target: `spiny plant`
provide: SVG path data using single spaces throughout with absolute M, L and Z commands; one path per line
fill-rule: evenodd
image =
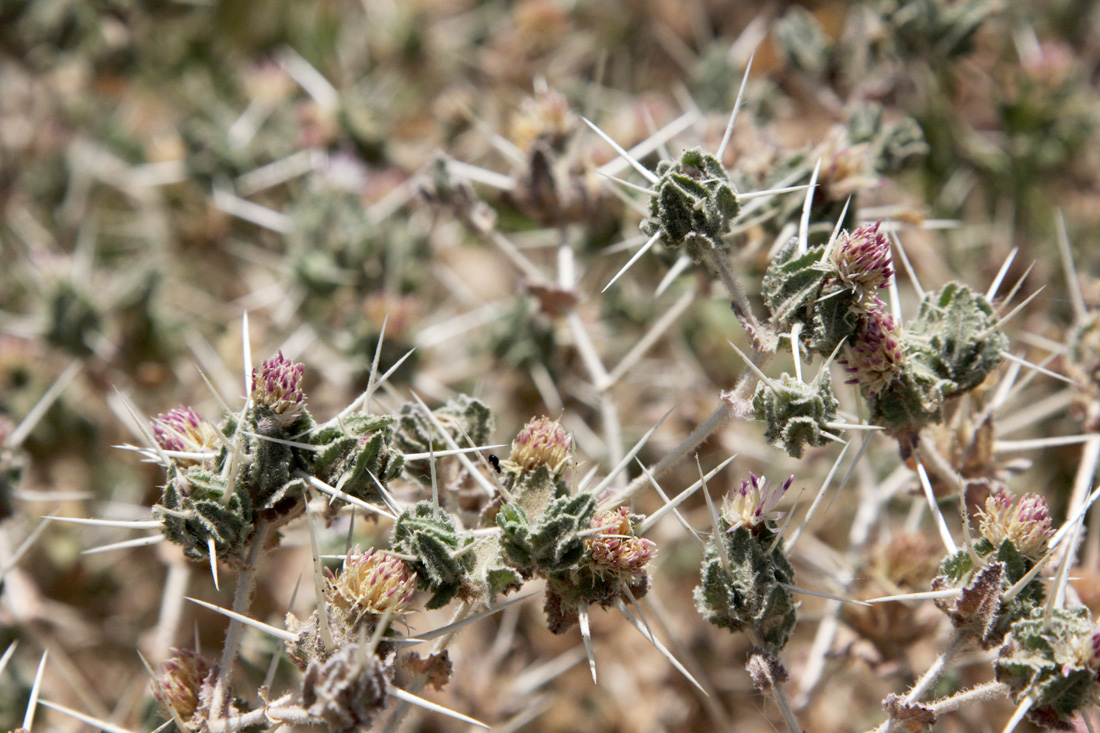
M 1065 3 L 1010 8 L 979 1 L 887 0 L 750 18 L 750 9 L 688 2 L 674 14 L 639 4 L 526 2 L 439 6 L 339 0 L 319 6 L 15 3 L 0 11 L 0 158 L 0 310 L 0 729 L 251 730 L 314 726 L 340 731 L 482 724 L 543 729 L 898 730 L 1089 726 L 1097 699 L 1095 474 L 1100 457 L 1093 225 L 1088 213 L 1096 167 L 1086 144 L 1095 122 L 1093 16 Z M 1052 280 L 1054 230 L 1069 297 L 1017 299 L 1035 279 Z M 1073 266 L 1070 227 L 1086 260 Z M 820 486 L 803 510 L 803 486 Z

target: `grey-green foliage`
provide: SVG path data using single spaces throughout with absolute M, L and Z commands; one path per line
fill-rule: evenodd
M 188 558 L 197 561 L 206 561 L 209 556 L 209 541 L 213 540 L 215 553 L 219 559 L 233 564 L 243 562 L 255 529 L 256 516 L 251 496 L 246 492 L 234 492 L 225 500 L 229 488 L 226 481 L 219 476 L 199 467 L 192 467 L 186 470 L 172 467 L 159 504 L 153 507 L 153 513 L 163 524 L 163 530 L 168 539 L 181 547 Z M 180 513 L 187 513 L 188 517 L 181 517 Z
M 909 163 L 927 154 L 929 149 L 922 130 L 916 120 L 906 115 L 889 123 L 885 119 L 883 106 L 873 102 L 867 102 L 857 106 L 849 117 L 848 124 L 849 140 L 854 144 L 864 143 L 871 146 L 876 171 L 882 174 L 892 174 L 901 170 Z
M 774 534 L 758 526 L 758 534 L 745 527 L 739 527 L 731 532 L 724 531 L 728 526 L 722 523 L 722 532 L 708 543 L 702 565 L 701 584 L 694 590 L 695 606 L 708 622 L 732 632 L 749 631 L 756 634 L 769 652 L 776 654 L 785 646 L 796 623 L 796 615 L 793 595 L 785 585 L 793 584 L 794 572 L 783 551 L 782 540 L 773 548 Z M 717 542 L 723 542 L 729 563 L 729 570 L 724 566 Z
M 488 407 L 478 399 L 461 394 L 432 412 L 436 419 L 460 446 L 487 445 L 493 429 L 493 417 Z M 426 453 L 430 450 L 446 451 L 450 447 L 417 404 L 406 403 L 399 414 L 395 437 L 396 444 L 403 453 Z M 430 474 L 429 460 L 408 461 L 406 470 L 408 475 L 420 481 L 427 481 Z
M 792 238 L 783 245 L 770 264 L 763 279 L 762 288 L 764 300 L 771 316 L 770 325 L 778 333 L 787 333 L 797 323 L 804 324 L 800 338 L 807 347 L 820 355 L 829 356 L 840 342 L 854 334 L 858 325 L 858 312 L 854 305 L 859 294 L 836 281 L 834 270 L 823 262 L 825 246 L 811 246 L 802 255 L 798 254 L 798 239 Z
M 925 424 L 942 421 L 944 400 L 976 388 L 1000 363 L 1008 340 L 998 328 L 998 318 L 987 299 L 964 285 L 952 282 L 938 292 L 925 294 L 918 317 L 902 332 L 903 361 L 900 372 L 888 386 L 870 398 L 871 420 L 897 433 L 916 431 Z
M 1027 696 L 1033 696 L 1034 702 L 1028 716 L 1032 722 L 1045 727 L 1065 728 L 1079 710 L 1094 703 L 1097 692 L 1097 670 L 1087 663 L 1088 654 L 1081 654 L 1082 648 L 1091 651 L 1093 629 L 1088 609 L 1082 606 L 1053 610 L 1046 620 L 1043 609 L 1037 609 L 1031 617 L 1014 623 L 994 665 L 997 680 L 1008 685 L 1014 700 L 1019 703 Z
M 310 443 L 323 447 L 322 451 L 314 455 L 311 468 L 316 477 L 349 495 L 367 501 L 378 501 L 382 499 L 378 484 L 384 487 L 401 473 L 404 463 L 403 457 L 394 446 L 396 418 L 388 415 L 357 415 L 342 419 L 341 424 L 327 426 L 312 436 Z
M 778 48 L 789 67 L 817 79 L 822 78 L 831 64 L 832 54 L 832 45 L 822 25 L 810 11 L 803 7 L 796 5 L 788 8 L 781 18 L 776 22 L 773 31 Z
M 22 478 L 25 461 L 23 454 L 19 450 L 0 446 L 0 522 L 12 515 L 13 511 L 12 497 Z
M 597 503 L 595 497 L 587 492 L 554 499 L 542 513 L 532 518 L 517 504 L 505 504 L 497 515 L 497 522 L 503 531 L 501 543 L 508 560 L 524 571 L 546 574 L 567 569 L 581 561 L 585 551 L 585 539 L 577 534 L 590 527 Z
M 1034 567 L 1034 561 L 1020 554 L 1011 540 L 1005 540 L 996 548 L 984 537 L 974 544 L 973 550 L 983 561 L 983 565 L 975 566 L 971 554 L 964 549 L 946 558 L 940 565 L 939 573 L 932 583 L 933 589 L 942 590 L 964 586 L 963 594 L 956 599 L 940 599 L 936 604 L 950 617 L 957 628 L 968 628 L 975 641 L 987 649 L 1000 644 L 1012 624 L 1043 607 L 1045 595 L 1041 580 L 1033 580 L 1006 603 L 1002 595 Z
M 650 217 L 641 223 L 642 230 L 648 235 L 653 236 L 659 233 L 666 246 L 673 247 L 684 245 L 694 261 L 700 262 L 710 248 L 728 249 L 721 237 L 730 231 L 732 223 L 740 210 L 740 204 L 727 172 L 715 157 L 697 148 L 684 151 L 678 161 L 661 161 L 656 172 L 659 179 L 653 186 L 655 193 L 649 201 Z
M 815 383 L 807 384 L 785 373 L 767 383 L 762 382 L 758 384 L 752 403 L 756 419 L 766 423 L 765 438 L 769 444 L 779 445 L 792 457 L 801 458 L 805 446 L 819 447 L 833 441 L 827 434 L 827 424 L 836 420 L 839 403 L 832 391 L 830 374 L 826 370 Z
M 429 609 L 440 608 L 448 603 L 465 587 L 471 584 L 468 575 L 474 565 L 474 556 L 470 551 L 459 555 L 458 551 L 473 542 L 473 537 L 458 531 L 453 517 L 428 501 L 421 501 L 408 509 L 399 516 L 393 530 L 391 546 L 396 553 L 417 558 L 408 565 L 417 573 L 418 587 L 434 593 L 425 606 Z

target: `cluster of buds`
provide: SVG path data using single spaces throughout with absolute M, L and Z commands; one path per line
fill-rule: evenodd
M 879 303 L 875 294 L 878 289 L 887 287 L 895 271 L 892 266 L 890 243 L 885 233 L 880 231 L 881 221 L 859 226 L 853 233 L 843 232 L 832 249 L 830 263 L 840 284 L 855 292 L 855 305 L 863 309 L 873 308 Z
M 616 509 L 606 512 L 595 517 L 592 523 L 592 528 L 600 528 L 600 533 L 586 540 L 587 553 L 596 565 L 629 574 L 640 574 L 656 554 L 656 544 L 650 540 L 636 536 L 633 531 L 630 513 L 624 505 Z
M 980 512 L 980 535 L 996 549 L 1006 541 L 1012 543 L 1019 554 L 1033 562 L 1038 561 L 1047 550 L 1047 543 L 1054 533 L 1049 508 L 1044 498 L 1037 494 L 1028 493 L 1016 498 L 1010 491 L 1000 491 L 989 496 Z
M 778 445 L 794 458 L 801 458 L 806 445 L 817 447 L 825 445 L 833 440 L 827 426 L 836 420 L 839 403 L 831 388 L 831 378 L 828 370 L 823 370 L 817 378 L 808 384 L 783 372 L 779 378 L 760 382 L 752 399 L 752 406 L 755 418 L 766 425 L 764 437 L 769 444 Z
M 523 472 L 532 471 L 541 466 L 547 466 L 552 474 L 558 474 L 567 465 L 572 449 L 572 437 L 558 421 L 543 416 L 530 420 L 518 434 L 513 442 L 511 450 L 511 459 Z
M 901 329 L 894 319 L 881 308 L 871 308 L 860 320 L 860 324 L 849 348 L 848 358 L 841 362 L 852 376 L 846 383 L 860 385 L 867 395 L 872 397 L 883 391 L 897 376 L 902 366 L 904 355 L 901 339 Z
M 381 615 L 389 611 L 400 613 L 409 603 L 416 588 L 417 576 L 403 560 L 391 554 L 371 549 L 361 555 L 356 547 L 356 552 L 345 561 L 343 570 L 337 576 L 327 571 L 325 594 L 330 603 L 338 607 L 349 617 L 357 618 L 365 614 Z
M 197 414 L 191 407 L 181 406 L 160 414 L 151 421 L 154 440 L 161 449 L 175 453 L 188 454 L 209 454 L 218 450 L 220 443 L 216 428 Z M 195 455 L 174 457 L 175 462 L 183 466 L 202 464 L 203 458 Z
M 259 368 L 252 371 L 252 384 L 251 399 L 256 406 L 266 408 L 281 426 L 288 426 L 294 423 L 304 412 L 305 397 L 301 383 L 305 365 L 287 360 L 280 351 L 275 357 L 263 362 Z
M 739 487 L 725 500 L 722 511 L 722 517 L 729 527 L 727 532 L 731 532 L 740 527 L 744 527 L 754 533 L 758 533 L 767 521 L 777 519 L 779 515 L 773 510 L 793 483 L 793 474 L 782 484 L 772 485 L 765 479 L 750 472 L 748 479 L 743 479 Z

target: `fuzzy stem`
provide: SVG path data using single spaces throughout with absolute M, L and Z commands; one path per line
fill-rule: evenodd
M 963 647 L 969 635 L 961 630 L 956 630 L 952 635 L 945 650 L 939 655 L 926 672 L 922 675 L 901 700 L 902 704 L 912 704 L 918 702 L 937 682 L 948 664 Z M 878 733 L 888 733 L 893 729 L 895 722 L 891 717 L 874 730 Z
M 716 245 L 706 249 L 706 261 L 719 278 L 731 299 L 733 309 L 739 320 L 749 333 L 756 348 L 756 340 L 759 336 L 760 326 L 745 292 L 736 279 L 730 267 L 728 259 L 722 251 Z
M 210 723 L 209 728 L 210 733 L 234 733 L 250 727 L 266 724 L 270 720 L 307 724 L 309 719 L 307 714 L 299 708 L 291 705 L 292 694 L 288 693 L 262 707 L 239 716 L 234 717 L 228 720 Z
M 792 710 L 788 696 L 782 684 L 777 683 L 771 686 L 776 703 L 782 712 L 789 732 L 792 733 L 802 733 L 802 729 L 797 720 Z
M 228 627 L 222 652 L 212 705 L 212 721 L 217 722 L 224 714 L 228 688 L 245 626 L 238 619 L 232 619 Z M 232 611 L 246 616 L 251 602 L 256 570 L 257 561 L 264 547 L 268 531 L 268 526 L 265 520 L 261 519 L 256 522 L 256 530 L 245 563 L 245 568 L 238 576 Z
M 937 716 L 956 710 L 972 702 L 984 702 L 1000 697 L 1007 697 L 1009 693 L 1009 687 L 1005 684 L 994 680 L 940 699 L 925 706 Z

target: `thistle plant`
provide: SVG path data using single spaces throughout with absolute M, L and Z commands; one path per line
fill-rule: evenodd
M 766 12 L 689 2 L 678 8 L 537 0 L 467 7 L 343 0 L 313 5 L 12 2 L 0 15 L 0 315 L 0 730 L 334 730 L 522 728 L 798 731 L 1096 728 L 1100 536 L 1093 507 L 1100 454 L 1094 196 L 1094 17 L 1062 3 L 997 6 L 981 0 L 883 0 Z

